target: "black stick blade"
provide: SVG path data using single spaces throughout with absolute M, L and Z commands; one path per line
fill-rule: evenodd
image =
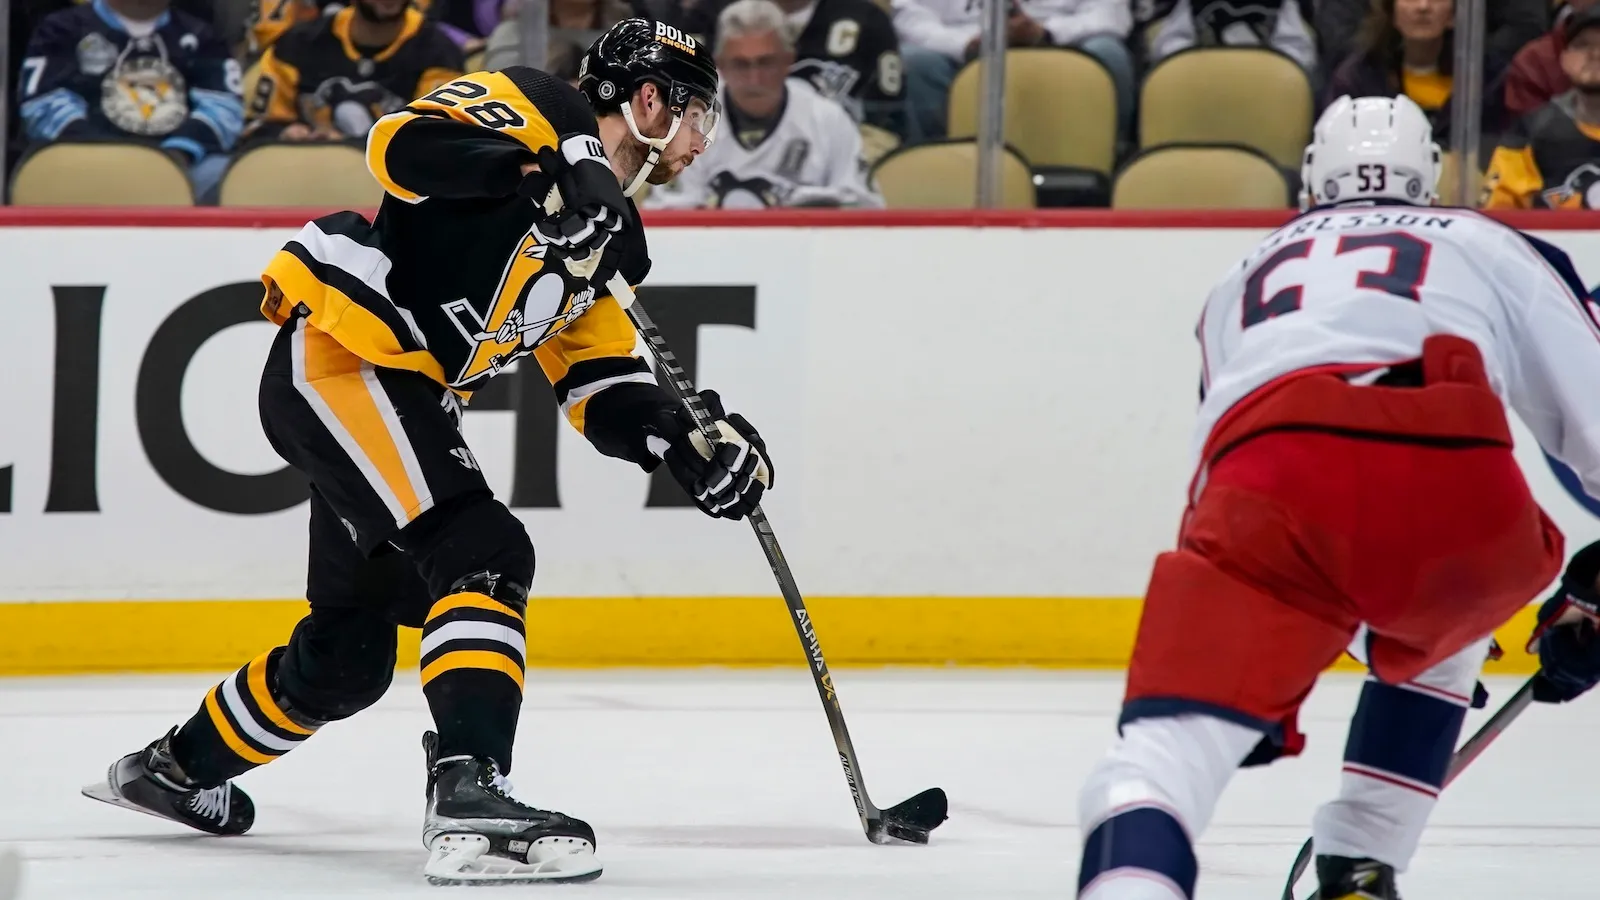
M 875 843 L 884 844 L 896 841 L 917 844 L 928 844 L 930 832 L 948 818 L 948 801 L 943 789 L 931 788 L 895 806 L 881 810 L 881 817 L 868 832 L 868 838 Z

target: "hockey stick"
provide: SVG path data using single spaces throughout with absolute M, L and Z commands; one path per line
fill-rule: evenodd
M 1531 678 L 1469 739 L 1453 755 L 1442 787 L 1447 787 L 1501 735 L 1532 703 L 1535 679 Z M 1294 863 L 1282 896 L 1282 900 L 1294 900 L 1294 888 L 1301 877 L 1309 867 L 1313 857 L 1313 841 L 1307 838 Z M 1305 900 L 1319 900 L 1320 892 L 1316 890 Z
M 868 839 L 881 845 L 895 840 L 926 845 L 931 830 L 947 819 L 948 799 L 941 788 L 931 788 L 895 806 L 881 809 L 871 802 L 836 692 L 812 620 L 770 524 L 759 505 L 747 517 L 763 549 L 809 661 L 809 669 L 823 705 L 860 819 Z M 644 339 L 676 398 L 686 406 L 702 436 L 713 446 L 721 442 L 717 428 L 693 384 L 645 310 L 637 303 L 635 294 L 622 275 L 613 276 L 606 285 Z

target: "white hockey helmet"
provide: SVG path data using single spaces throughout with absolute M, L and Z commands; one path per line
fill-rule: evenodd
M 1311 206 L 1357 200 L 1385 199 L 1430 206 L 1436 200 L 1442 152 L 1433 139 L 1431 125 L 1418 105 L 1405 96 L 1353 98 L 1347 95 L 1337 98 L 1316 122 L 1311 143 L 1305 150 L 1301 175 L 1304 193 Z

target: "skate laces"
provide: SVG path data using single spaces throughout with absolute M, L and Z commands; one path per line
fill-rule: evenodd
M 200 790 L 191 795 L 188 801 L 189 807 L 198 814 L 221 822 L 227 820 L 230 802 L 230 783 L 225 783 L 217 787 Z

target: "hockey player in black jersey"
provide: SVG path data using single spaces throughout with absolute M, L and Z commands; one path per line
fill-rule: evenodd
M 84 789 L 89 795 L 216 833 L 239 834 L 252 825 L 254 806 L 229 779 L 292 750 L 326 723 L 352 716 L 384 695 L 395 667 L 396 625 L 422 628 L 421 683 L 438 732 L 427 733 L 426 877 L 440 883 L 589 880 L 600 874 L 592 828 L 580 820 L 514 800 L 507 783 L 525 670 L 524 612 L 534 565 L 533 547 L 520 521 L 494 499 L 458 429 L 462 401 L 511 362 L 531 354 L 551 381 L 566 417 L 602 452 L 651 470 L 663 462 L 706 513 L 737 520 L 754 508 L 772 477 L 764 443 L 750 424 L 705 393 L 725 441 L 710 448 L 634 352 L 635 336 L 625 312 L 603 286 L 614 272 L 638 285 L 651 266 L 631 194 L 646 182 L 666 182 L 701 153 L 715 130 L 717 73 L 705 49 L 670 26 L 633 18 L 611 28 L 586 53 L 579 90 L 539 71 L 518 67 L 463 76 L 377 122 L 369 137 L 367 163 L 387 193 L 373 223 L 347 211 L 312 221 L 276 255 L 264 274 L 263 312 L 281 328 L 266 362 L 259 395 L 262 422 L 274 449 L 312 481 L 307 614 L 284 646 L 268 650 L 210 691 L 192 719 L 112 766 L 107 781 Z M 565 205 L 545 211 L 554 187 Z

